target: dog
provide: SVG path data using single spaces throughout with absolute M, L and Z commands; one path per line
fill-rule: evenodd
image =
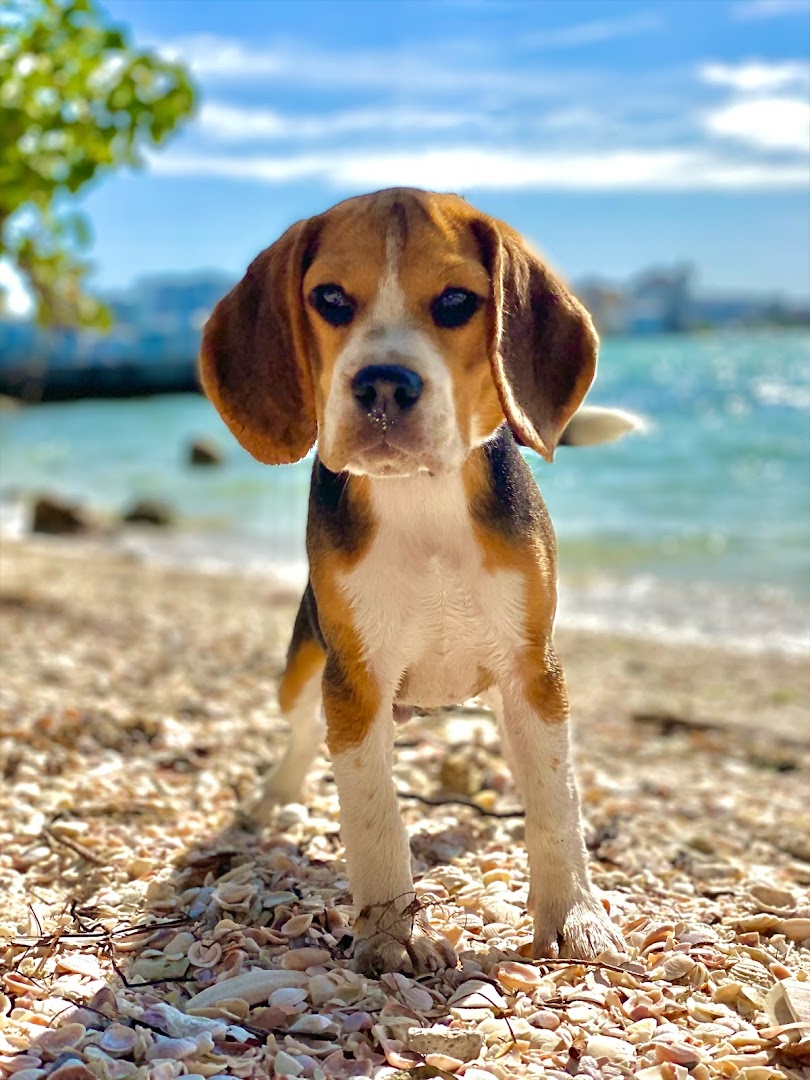
M 588 313 L 517 232 L 456 196 L 399 187 L 350 199 L 293 226 L 255 259 L 238 285 L 217 305 L 204 329 L 199 369 L 204 390 L 242 446 L 264 464 L 295 463 L 319 443 L 312 473 L 307 536 L 310 577 L 295 622 L 278 700 L 293 732 L 285 756 L 271 776 L 256 813 L 265 820 L 277 804 L 297 800 L 322 738 L 321 704 L 340 804 L 341 831 L 355 907 L 355 964 L 360 971 L 421 973 L 457 963 L 451 947 L 419 924 L 408 842 L 392 780 L 393 714 L 410 707 L 433 708 L 480 697 L 497 715 L 506 754 L 524 802 L 530 878 L 529 906 L 534 920 L 533 955 L 589 959 L 624 943 L 591 886 L 569 747 L 568 698 L 552 635 L 556 604 L 555 539 L 548 513 L 518 443 L 551 461 L 557 444 L 600 442 L 626 431 L 633 421 L 610 410 L 578 410 L 595 374 L 598 340 Z

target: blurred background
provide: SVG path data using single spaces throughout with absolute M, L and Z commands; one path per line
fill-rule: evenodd
M 604 342 L 591 401 L 644 413 L 650 430 L 609 447 L 561 451 L 552 467 L 530 458 L 558 530 L 564 579 L 562 619 L 572 625 L 804 653 L 810 636 L 810 171 L 810 2 L 806 0 L 329 0 L 107 0 L 9 0 L 0 13 L 0 526 L 6 536 L 38 531 L 103 534 L 107 543 L 165 562 L 302 576 L 309 461 L 278 469 L 261 466 L 240 449 L 196 387 L 194 366 L 201 328 L 213 305 L 287 225 L 351 195 L 397 184 L 456 191 L 524 233 L 571 282 L 595 318 Z

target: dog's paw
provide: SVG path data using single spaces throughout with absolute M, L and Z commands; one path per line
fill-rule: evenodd
M 610 920 L 600 901 L 594 895 L 586 894 L 568 906 L 556 904 L 541 904 L 534 910 L 534 934 L 532 954 L 535 958 L 565 958 L 590 960 L 609 950 L 623 952 L 627 948 L 619 930 Z
M 275 770 L 268 778 L 258 797 L 243 808 L 242 815 L 245 820 L 253 824 L 262 826 L 277 822 L 280 808 L 293 804 L 299 805 L 303 803 L 303 783 L 283 775 L 280 770 Z
M 355 944 L 354 955 L 355 968 L 360 973 L 373 976 L 394 971 L 413 976 L 428 974 L 448 968 L 456 968 L 457 958 L 451 945 L 440 935 L 426 934 L 413 927 L 407 935 L 406 940 L 401 941 L 394 937 L 377 933 L 372 936 L 358 939 Z
M 457 958 L 452 946 L 442 936 L 435 933 L 418 913 L 414 916 L 410 909 L 398 910 L 401 905 L 392 902 L 366 908 L 360 913 L 355 928 L 354 960 L 356 969 L 363 974 L 374 975 L 395 971 L 410 975 L 421 975 L 456 966 Z

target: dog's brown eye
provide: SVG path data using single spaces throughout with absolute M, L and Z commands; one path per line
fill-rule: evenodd
M 475 293 L 469 290 L 449 287 L 431 302 L 431 314 L 436 325 L 442 328 L 456 328 L 462 326 L 470 320 L 478 308 L 479 298 Z
M 309 298 L 312 305 L 322 318 L 333 326 L 346 326 L 352 321 L 355 311 L 355 306 L 353 301 L 340 286 L 331 283 L 317 286 L 311 291 Z

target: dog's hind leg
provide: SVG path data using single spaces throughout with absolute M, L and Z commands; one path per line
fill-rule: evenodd
M 317 626 L 317 613 L 309 584 L 299 607 L 287 656 L 286 668 L 279 687 L 279 703 L 282 714 L 291 726 L 291 734 L 283 757 L 268 777 L 261 797 L 251 810 L 251 816 L 260 821 L 267 821 L 278 804 L 300 801 L 305 779 L 323 740 L 325 731 L 322 707 L 322 676 L 326 658 Z

